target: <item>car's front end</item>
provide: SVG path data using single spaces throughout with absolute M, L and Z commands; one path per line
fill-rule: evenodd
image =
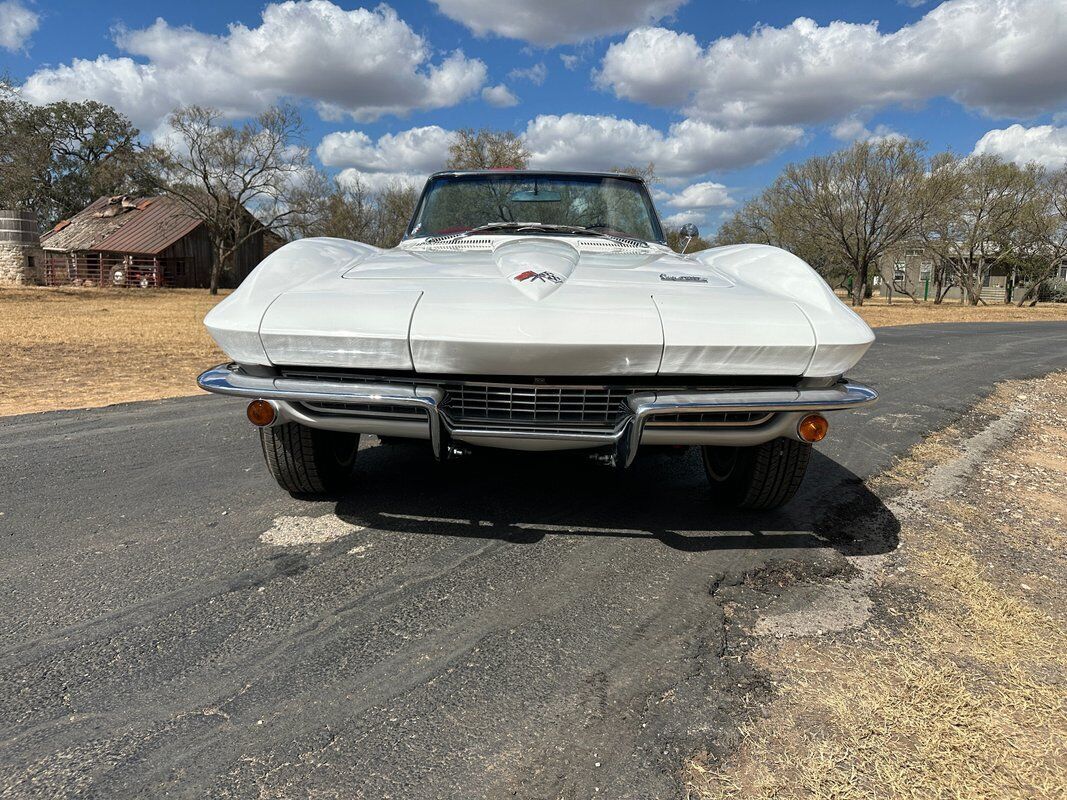
M 258 423 L 264 427 L 294 422 L 316 429 L 426 440 L 438 459 L 469 445 L 525 450 L 595 449 L 613 457 L 620 466 L 629 466 L 641 445 L 671 445 L 752 446 L 784 437 L 805 441 L 821 439 L 826 430 L 803 423 L 811 418 L 872 403 L 877 395 L 867 387 L 841 379 L 764 376 L 696 380 L 578 379 L 545 377 L 377 374 L 347 370 L 294 367 L 256 368 L 230 364 L 211 369 L 200 377 L 200 385 L 206 390 L 268 403 L 272 411 L 262 411 Z
M 209 314 L 205 324 L 233 361 L 201 375 L 204 390 L 250 399 L 249 417 L 272 442 L 302 430 L 298 445 L 311 452 L 328 432 L 351 441 L 360 434 L 425 439 L 437 458 L 478 447 L 536 450 L 588 449 L 625 468 L 644 445 L 699 445 L 708 453 L 747 452 L 776 441 L 805 446 L 826 435 L 825 413 L 873 403 L 876 392 L 841 377 L 867 349 L 874 336 L 807 265 L 783 251 L 764 247 L 719 248 L 691 256 L 675 254 L 666 245 L 643 183 L 624 177 L 542 173 L 459 173 L 431 178 L 405 241 L 392 251 L 339 240 L 307 240 L 289 245 L 267 259 L 239 289 Z M 492 212 L 507 218 L 481 223 Z

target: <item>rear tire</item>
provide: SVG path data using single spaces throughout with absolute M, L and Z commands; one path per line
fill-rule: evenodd
M 812 445 L 789 438 L 782 437 L 760 445 L 743 447 L 703 446 L 701 450 L 704 467 L 714 497 L 721 503 L 740 508 L 763 510 L 780 507 L 794 497 L 802 481 L 810 458 Z
M 260 438 L 264 457 L 268 470 L 282 488 L 296 496 L 331 494 L 344 488 L 352 474 L 360 440 L 359 434 L 321 430 L 290 422 L 260 429 Z

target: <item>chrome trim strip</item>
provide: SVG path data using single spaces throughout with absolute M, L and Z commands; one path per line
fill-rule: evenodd
M 239 372 L 231 365 L 220 365 L 201 374 L 198 378 L 198 385 L 207 391 L 234 396 L 304 402 L 359 402 L 417 406 L 426 409 L 429 420 L 430 442 L 436 456 L 443 457 L 445 444 L 441 420 L 438 408 L 444 398 L 443 390 L 433 387 L 386 384 L 361 384 L 332 381 L 302 380 L 279 377 L 256 377 Z
M 786 389 L 712 390 L 695 392 L 643 392 L 630 395 L 625 402 L 630 414 L 613 429 L 598 431 L 579 428 L 574 430 L 523 428 L 519 426 L 453 424 L 441 408 L 446 392 L 438 386 L 301 379 L 272 376 L 252 376 L 239 370 L 235 365 L 220 365 L 199 375 L 198 385 L 206 391 L 227 395 L 287 402 L 286 415 L 305 421 L 315 419 L 315 427 L 329 427 L 323 418 L 300 412 L 289 403 L 340 402 L 412 406 L 425 409 L 428 420 L 428 437 L 436 457 L 443 458 L 450 436 L 472 439 L 512 439 L 583 443 L 593 447 L 615 445 L 617 462 L 629 467 L 644 436 L 652 443 L 673 441 L 676 436 L 696 444 L 713 443 L 727 438 L 736 439 L 736 426 L 684 430 L 667 426 L 647 425 L 658 415 L 669 414 L 759 411 L 779 414 L 779 418 L 748 427 L 743 440 L 754 443 L 789 434 L 782 425 L 795 426 L 796 413 L 843 410 L 873 404 L 879 395 L 872 388 L 843 380 L 830 387 Z M 395 419 L 409 436 L 422 422 Z M 357 417 L 339 415 L 334 419 L 345 419 L 344 429 L 364 425 Z M 383 430 L 388 423 L 384 419 L 370 427 Z
M 738 411 L 801 412 L 842 410 L 874 403 L 878 397 L 877 392 L 863 385 L 842 380 L 833 387 L 709 392 L 674 394 L 644 393 L 633 395 L 627 401 L 633 415 L 630 419 L 628 435 L 620 440 L 617 458 L 623 466 L 629 466 L 634 459 L 648 420 L 658 414 L 672 414 L 692 412 Z

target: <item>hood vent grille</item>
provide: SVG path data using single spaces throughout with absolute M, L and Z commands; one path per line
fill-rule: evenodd
M 499 244 L 516 238 L 511 236 L 491 238 L 482 237 L 443 236 L 445 237 L 431 237 L 412 245 L 410 249 L 416 251 L 450 251 L 454 252 L 473 251 L 489 251 L 494 249 L 494 243 Z M 601 253 L 626 254 L 648 254 L 650 249 L 647 243 L 638 240 L 624 239 L 587 239 L 567 237 L 560 237 L 565 241 L 574 245 L 579 251 Z M 544 234 L 532 234 L 531 238 L 550 238 Z
M 468 238 L 442 237 L 444 238 L 428 239 L 424 242 L 412 247 L 413 250 L 452 251 L 492 250 L 492 240 L 488 238 Z
M 622 239 L 615 240 L 591 239 L 579 240 L 579 249 L 594 252 L 631 253 L 647 253 L 649 249 L 647 244 L 638 240 Z

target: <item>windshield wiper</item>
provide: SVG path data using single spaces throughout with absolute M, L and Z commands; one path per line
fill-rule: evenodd
M 577 226 L 548 223 L 550 224 L 538 224 L 543 229 L 571 233 L 581 235 L 587 235 L 596 236 L 609 239 L 617 242 L 634 243 L 647 247 L 647 243 L 635 237 L 626 237 L 609 234 L 596 229 L 596 227 Z
M 442 241 L 454 241 L 480 233 L 496 230 L 516 231 L 529 230 L 548 232 L 559 232 L 602 237 L 615 241 L 630 243 L 631 242 L 647 247 L 647 243 L 637 238 L 621 237 L 605 233 L 589 227 L 547 223 L 533 222 L 499 221 L 479 226 L 457 234 L 448 234 L 441 236 L 428 237 L 426 242 L 431 243 Z

